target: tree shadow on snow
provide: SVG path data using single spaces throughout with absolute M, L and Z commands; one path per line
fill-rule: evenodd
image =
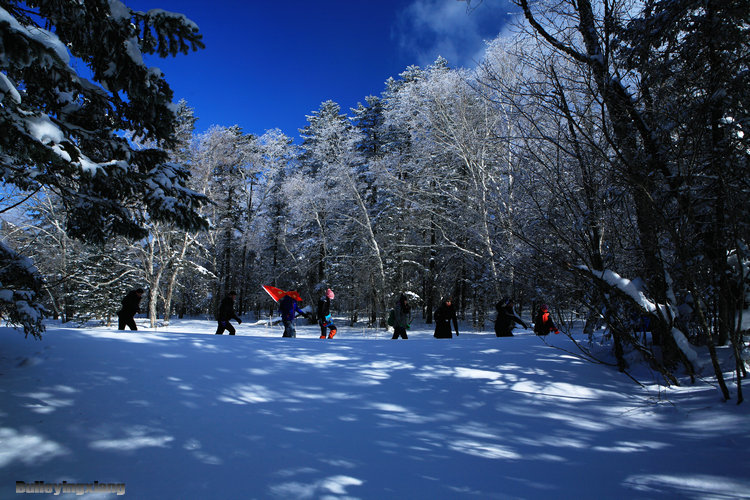
M 54 333 L 50 348 L 38 351 L 33 363 L 3 369 L 3 407 L 0 420 L 0 470 L 6 479 L 0 487 L 3 498 L 16 481 L 123 482 L 136 498 L 236 497 L 251 498 L 533 498 L 552 495 L 557 498 L 699 497 L 741 486 L 747 465 L 731 457 L 734 448 L 711 445 L 721 434 L 650 399 L 620 374 L 582 361 L 529 338 L 480 337 L 460 342 L 376 342 L 363 340 L 319 341 L 180 334 L 104 335 L 72 330 Z M 711 474 L 687 452 L 692 448 L 713 450 L 704 460 L 716 460 L 723 474 Z

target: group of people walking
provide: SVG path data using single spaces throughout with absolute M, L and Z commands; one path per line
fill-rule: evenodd
M 457 315 L 450 296 L 442 300 L 434 315 L 435 323 L 435 327 L 434 338 L 452 338 L 454 330 L 457 337 L 459 335 Z M 408 339 L 407 331 L 410 327 L 411 319 L 411 307 L 405 294 L 401 294 L 396 304 L 389 314 L 387 322 L 389 326 L 392 326 L 394 331 L 392 339 Z
M 495 324 L 495 332 L 497 337 L 509 337 L 513 336 L 512 331 L 516 324 L 523 326 L 526 330 L 530 327 L 515 313 L 515 304 L 512 298 L 504 297 L 495 305 L 497 313 Z M 534 332 L 538 335 L 546 335 L 553 331 L 557 335 L 559 332 L 552 319 L 546 304 L 541 304 L 538 308 L 534 320 Z
M 331 314 L 331 301 L 336 297 L 334 293 L 329 287 L 318 301 L 317 308 L 317 314 L 318 322 L 321 330 L 320 339 L 331 339 L 337 334 L 337 329 Z M 289 295 L 284 295 L 279 301 L 279 311 L 284 327 L 284 331 L 282 337 L 292 338 L 296 338 L 295 318 L 299 315 L 308 318 L 308 314 L 299 308 L 297 299 Z
M 296 319 L 298 315 L 309 319 L 308 314 L 299 307 L 298 298 L 290 294 L 286 294 L 278 300 L 279 312 L 284 329 L 282 337 L 287 338 L 296 338 Z M 318 301 L 317 312 L 318 321 L 321 331 L 320 339 L 331 339 L 337 334 L 337 329 L 331 314 L 331 301 L 336 296 L 329 287 Z M 234 313 L 234 301 L 237 293 L 232 290 L 222 302 L 219 309 L 217 334 L 222 334 L 225 329 L 229 330 L 229 335 L 235 335 L 235 330 L 229 321 L 234 318 L 241 325 L 241 319 Z
M 440 304 L 434 314 L 435 329 L 433 334 L 435 338 L 452 338 L 455 331 L 455 336 L 459 336 L 458 320 L 451 296 L 442 299 Z M 505 297 L 496 304 L 497 316 L 495 322 L 495 332 L 497 337 L 513 337 L 512 331 L 517 323 L 525 328 L 530 328 L 516 313 L 514 307 L 514 302 L 511 298 Z M 408 338 L 407 331 L 410 327 L 411 319 L 411 308 L 405 294 L 401 294 L 396 304 L 389 314 L 388 325 L 393 327 L 394 331 L 392 339 Z M 534 319 L 534 330 L 537 335 L 546 335 L 552 332 L 559 333 L 558 329 L 553 322 L 546 305 L 541 304 Z
M 513 337 L 513 328 L 518 324 L 527 329 L 530 327 L 515 313 L 515 304 L 512 298 L 504 297 L 495 306 L 497 313 L 494 328 L 497 337 Z M 434 313 L 435 328 L 434 338 L 453 338 L 453 331 L 459 337 L 458 320 L 452 297 L 446 296 Z M 412 318 L 410 305 L 407 296 L 401 293 L 386 322 L 394 329 L 392 339 L 408 339 L 407 330 L 409 330 Z M 299 307 L 298 299 L 288 294 L 279 299 L 279 312 L 284 329 L 283 337 L 296 338 L 295 320 L 298 315 L 309 318 L 308 314 Z M 132 330 L 138 330 L 133 317 L 139 312 L 140 301 L 145 291 L 141 287 L 128 293 L 122 300 L 122 306 L 118 313 L 118 329 L 123 331 L 127 325 Z M 337 332 L 331 313 L 331 302 L 335 296 L 331 289 L 327 288 L 317 305 L 317 315 L 321 339 L 333 339 Z M 233 319 L 240 325 L 243 321 L 234 311 L 234 303 L 237 295 L 236 291 L 230 291 L 220 304 L 217 316 L 218 324 L 216 334 L 221 335 L 225 331 L 234 336 L 237 331 L 229 321 Z M 551 332 L 560 333 L 553 322 L 547 306 L 543 303 L 538 309 L 534 318 L 534 330 L 537 335 L 546 335 Z

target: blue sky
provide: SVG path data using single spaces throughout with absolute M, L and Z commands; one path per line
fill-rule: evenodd
M 240 125 L 245 132 L 259 134 L 276 127 L 297 140 L 299 129 L 307 124 L 306 118 L 326 100 L 336 101 L 346 113 L 369 95 L 381 95 L 388 77 L 395 77 L 411 64 L 427 66 L 441 54 L 453 66 L 471 67 L 482 52 L 485 42 L 498 34 L 513 7 L 505 0 L 474 1 L 472 10 L 467 12 L 466 3 L 455 0 L 330 0 L 312 1 L 295 0 L 275 1 L 122 0 L 131 8 L 141 10 L 159 8 L 184 14 L 200 26 L 206 46 L 204 50 L 168 59 L 148 58 L 147 63 L 162 70 L 175 93 L 175 101 L 185 98 L 198 116 L 197 132 L 203 132 L 212 125 Z

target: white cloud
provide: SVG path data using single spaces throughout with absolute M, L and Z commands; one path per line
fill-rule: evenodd
M 453 0 L 415 0 L 400 13 L 394 35 L 401 49 L 419 65 L 423 67 L 430 65 L 440 56 L 448 60 L 450 67 L 474 67 L 484 53 L 486 41 L 494 39 L 503 29 L 513 8 L 507 1 L 483 1 L 473 0 L 470 7 L 465 1 Z

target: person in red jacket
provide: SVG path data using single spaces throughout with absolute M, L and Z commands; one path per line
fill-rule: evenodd
M 552 319 L 546 304 L 541 304 L 534 321 L 534 330 L 537 335 L 548 335 L 552 331 L 556 334 L 560 334 Z

